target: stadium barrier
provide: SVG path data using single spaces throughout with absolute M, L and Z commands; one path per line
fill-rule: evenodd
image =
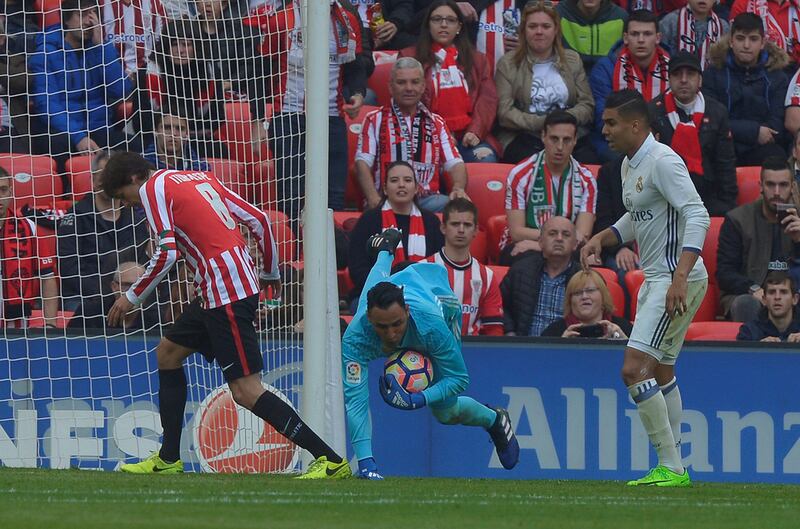
M 596 341 L 568 344 L 539 341 L 466 340 L 463 352 L 472 377 L 467 394 L 483 402 L 508 408 L 522 448 L 519 465 L 511 472 L 501 469 L 486 433 L 477 428 L 439 425 L 428 410 L 406 412 L 388 408 L 370 386 L 374 454 L 385 475 L 484 478 L 622 480 L 641 475 L 655 460 L 635 408 L 619 378 L 623 345 Z M 7 354 L 0 355 L 0 371 L 11 375 L 0 381 L 0 465 L 19 467 L 115 469 L 120 462 L 145 456 L 158 446 L 159 419 L 151 392 L 157 381 L 146 365 L 156 341 L 128 336 L 127 340 L 98 338 L 7 340 Z M 685 347 L 676 370 L 684 402 L 683 455 L 695 481 L 800 483 L 800 411 L 794 377 L 799 358 L 796 348 L 771 345 L 768 349 L 756 349 L 744 344 L 710 344 Z M 260 425 L 242 425 L 243 414 L 232 416 L 239 421 L 237 430 L 221 428 L 220 413 L 210 381 L 205 385 L 191 388 L 181 456 L 192 470 L 239 471 L 258 469 L 291 470 L 296 462 L 297 452 Z M 298 350 L 270 357 L 266 382 L 286 389 L 286 395 L 296 406 L 301 380 Z M 202 438 L 207 441 L 202 450 L 194 448 Z M 382 367 L 378 360 L 371 365 L 373 372 Z

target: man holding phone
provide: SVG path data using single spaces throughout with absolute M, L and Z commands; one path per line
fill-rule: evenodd
M 780 157 L 769 157 L 763 162 L 761 170 L 761 197 L 751 203 L 736 208 L 728 213 L 720 230 L 716 276 L 720 291 L 720 303 L 730 320 L 744 322 L 756 319 L 763 303 L 763 282 L 769 271 L 789 271 L 793 264 L 800 255 L 800 218 L 798 214 L 793 172 L 786 160 Z

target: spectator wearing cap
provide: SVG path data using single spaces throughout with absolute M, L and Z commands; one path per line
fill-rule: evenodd
M 737 336 L 737 340 L 746 341 L 779 342 L 800 343 L 800 322 L 795 312 L 795 308 L 800 300 L 795 283 L 791 276 L 783 272 L 769 272 L 762 286 L 764 308 L 756 319 L 747 322 L 742 325 Z
M 792 203 L 794 173 L 783 157 L 772 157 L 765 160 L 761 169 L 761 197 L 751 203 L 740 206 L 728 212 L 720 230 L 718 244 L 716 277 L 720 290 L 720 304 L 731 320 L 744 322 L 756 319 L 763 303 L 764 295 L 762 285 L 769 271 L 790 271 L 790 264 L 795 262 L 800 254 L 800 219 L 797 215 L 797 206 Z
M 649 103 L 653 121 L 653 131 L 659 141 L 672 147 L 685 161 L 695 186 L 703 201 L 710 216 L 722 216 L 736 206 L 737 193 L 735 153 L 729 123 L 727 110 L 717 101 L 702 94 L 702 67 L 698 56 L 685 50 L 672 56 L 669 66 L 669 90 Z

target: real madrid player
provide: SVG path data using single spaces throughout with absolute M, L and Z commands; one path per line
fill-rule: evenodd
M 491 408 L 460 394 L 467 388 L 469 377 L 461 351 L 461 305 L 449 285 L 447 271 L 442 265 L 431 263 L 416 263 L 390 277 L 393 254 L 401 239 L 400 231 L 392 228 L 370 238 L 369 251 L 378 257 L 366 281 L 356 313 L 344 336 L 342 354 L 345 404 L 349 434 L 359 468 L 358 477 L 375 480 L 382 479 L 372 452 L 370 417 L 368 411 L 368 362 L 407 349 L 417 351 L 430 359 L 434 369 L 434 382 L 420 393 L 409 393 L 390 375 L 376 377 L 379 390 L 386 403 L 398 409 L 413 410 L 428 406 L 441 424 L 458 424 L 484 427 L 490 435 L 503 468 L 512 469 L 519 459 L 519 447 L 506 409 Z
M 689 325 L 707 290 L 707 273 L 700 254 L 709 224 L 709 217 L 681 158 L 669 147 L 656 141 L 650 130 L 647 106 L 640 93 L 632 90 L 623 90 L 609 95 L 603 115 L 603 134 L 613 149 L 626 155 L 621 170 L 623 199 L 627 212 L 615 224 L 596 235 L 582 248 L 581 257 L 585 267 L 599 262 L 601 247 L 637 241 L 645 280 L 638 295 L 636 320 L 624 356 L 622 377 L 638 409 L 642 423 L 658 456 L 658 465 L 645 476 L 627 484 L 672 487 L 691 486 L 691 481 L 680 455 L 681 398 L 674 372 L 674 367 Z

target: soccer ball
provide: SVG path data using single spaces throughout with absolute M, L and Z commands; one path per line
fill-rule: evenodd
M 393 375 L 401 386 L 407 391 L 411 393 L 415 393 L 420 392 L 427 388 L 433 381 L 433 366 L 431 361 L 423 355 L 415 351 L 407 350 L 393 354 L 387 358 L 384 371 L 385 375 Z

